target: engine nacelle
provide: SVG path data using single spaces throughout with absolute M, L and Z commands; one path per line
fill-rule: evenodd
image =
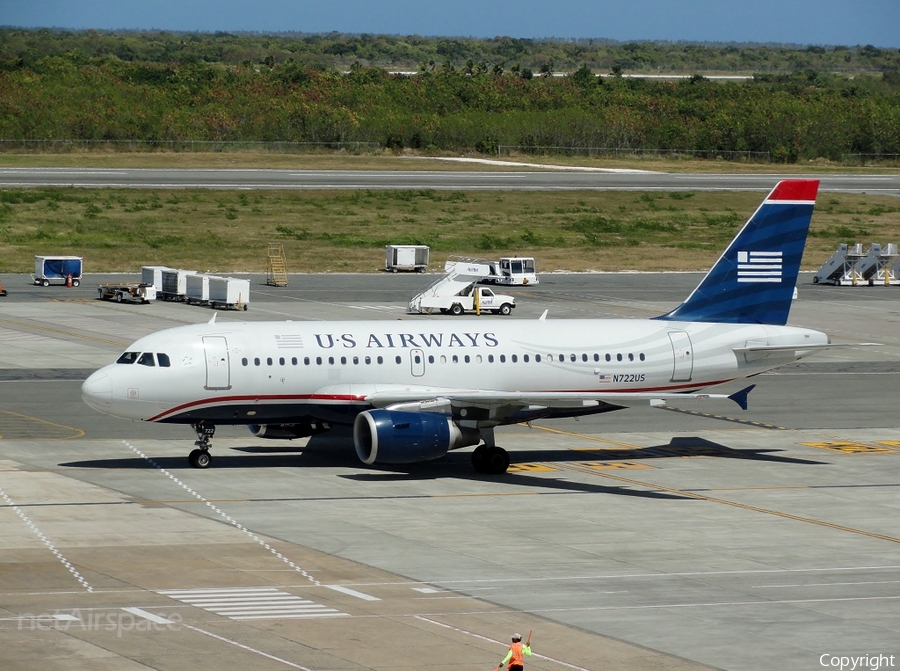
M 330 429 L 330 425 L 320 422 L 306 422 L 308 423 L 288 424 L 256 424 L 248 425 L 248 428 L 253 435 L 257 437 L 269 439 L 293 439 L 312 436 Z
M 368 465 L 377 464 L 406 464 L 435 459 L 445 455 L 449 450 L 478 444 L 481 439 L 479 430 L 459 426 L 448 416 L 435 413 L 407 412 L 378 409 L 360 413 L 356 418 L 353 432 L 355 449 L 362 462 Z

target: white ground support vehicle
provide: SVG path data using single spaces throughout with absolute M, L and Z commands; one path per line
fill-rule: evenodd
M 508 295 L 496 294 L 488 287 L 480 286 L 473 282 L 456 295 L 421 294 L 409 305 L 408 312 L 415 313 L 430 314 L 434 311 L 439 311 L 443 314 L 461 315 L 466 312 L 474 311 L 479 314 L 487 312 L 504 315 L 509 315 L 515 307 L 515 298 Z
M 98 286 L 99 298 L 103 300 L 113 300 L 116 302 L 132 302 L 145 304 L 156 299 L 157 289 L 153 284 L 142 282 L 126 282 L 124 283 L 103 283 Z
M 493 276 L 490 281 L 499 285 L 535 285 L 539 283 L 535 270 L 535 261 L 533 257 L 504 257 L 492 265 Z
M 385 250 L 385 270 L 393 272 L 406 271 L 425 272 L 429 263 L 430 247 L 423 245 L 386 245 Z

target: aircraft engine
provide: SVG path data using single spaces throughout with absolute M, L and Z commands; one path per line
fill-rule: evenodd
M 448 450 L 478 444 L 481 438 L 478 430 L 459 426 L 445 415 L 433 413 L 405 412 L 377 409 L 360 413 L 356 418 L 353 431 L 355 450 L 364 464 L 404 464 L 436 459 L 446 454 Z
M 330 429 L 330 425 L 320 422 L 305 422 L 307 423 L 287 424 L 254 424 L 248 425 L 250 432 L 257 437 L 269 439 L 293 439 L 312 436 L 321 433 Z

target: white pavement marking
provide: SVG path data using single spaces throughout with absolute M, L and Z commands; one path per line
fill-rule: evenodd
M 93 592 L 93 588 L 65 557 L 59 552 L 53 544 L 10 498 L 4 490 L 0 487 L 0 495 L 9 506 L 15 512 L 30 529 L 46 546 L 88 592 Z
M 249 588 L 212 588 L 161 590 L 160 594 L 225 617 L 236 620 L 286 619 L 347 616 L 347 614 L 274 588 L 263 587 Z
M 192 496 L 199 500 L 230 524 L 251 538 L 293 569 L 302 575 L 314 585 L 320 586 L 321 582 L 310 575 L 307 571 L 290 560 L 254 533 L 239 523 L 234 519 L 159 465 L 152 459 L 127 441 L 123 440 L 123 444 L 149 463 L 161 473 L 178 485 Z
M 508 645 L 504 642 L 466 630 L 452 626 L 424 616 L 416 616 L 416 618 L 438 626 L 471 636 L 478 639 L 498 644 L 502 646 Z M 561 665 L 562 666 L 580 671 L 592 671 L 589 669 L 571 664 L 558 659 L 532 652 L 532 656 Z
M 243 644 L 239 643 L 235 641 L 191 625 L 183 624 L 185 628 L 235 646 L 241 649 L 264 657 L 301 671 L 314 671 L 311 669 L 289 661 Z
M 618 173 L 631 174 L 635 173 L 656 174 L 660 173 L 657 171 L 635 169 L 588 167 L 586 166 L 569 166 L 554 164 L 544 164 L 477 158 L 455 157 L 417 157 L 409 156 L 404 158 L 414 159 L 418 158 L 430 160 L 438 160 L 452 162 L 474 163 L 498 166 L 511 166 L 536 168 L 553 170 L 594 172 L 605 173 Z
M 159 616 L 139 608 L 135 607 L 124 607 L 122 610 L 157 624 L 173 624 L 173 622 L 165 617 Z
M 339 585 L 323 585 L 327 588 L 336 591 L 358 598 L 369 601 L 380 601 L 380 598 L 370 595 Z

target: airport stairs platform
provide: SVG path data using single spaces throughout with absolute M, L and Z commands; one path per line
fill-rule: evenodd
M 842 243 L 834 254 L 822 265 L 813 278 L 813 283 L 824 283 L 839 286 L 852 286 L 865 285 L 872 286 L 877 284 L 890 285 L 900 284 L 898 277 L 898 265 L 900 265 L 900 257 L 896 243 L 889 243 L 883 247 L 877 243 L 872 243 L 867 252 L 863 253 L 863 246 L 860 242 L 851 246 Z

